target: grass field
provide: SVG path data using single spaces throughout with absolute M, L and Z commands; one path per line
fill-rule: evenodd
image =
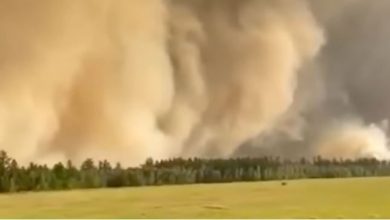
M 127 218 L 286 218 L 385 218 L 390 218 L 390 178 L 359 178 L 357 179 L 304 180 L 289 181 L 287 186 L 282 186 L 280 182 L 267 182 L 245 183 L 198 185 L 111 189 L 87 190 L 60 192 L 28 193 L 0 195 L 0 218 Z

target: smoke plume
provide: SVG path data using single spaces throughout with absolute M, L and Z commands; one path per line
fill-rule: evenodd
M 133 165 L 144 161 L 148 157 L 159 159 L 179 156 L 230 157 L 241 151 L 247 155 L 246 144 L 259 156 L 264 149 L 282 155 L 292 151 L 299 155 L 347 156 L 345 157 L 387 155 L 386 131 L 375 126 L 346 122 L 334 128 L 322 122 L 350 115 L 364 118 L 363 108 L 357 109 L 349 90 L 361 91 L 357 84 L 349 80 L 351 76 L 335 75 L 351 67 L 334 59 L 350 49 L 341 50 L 336 44 L 353 31 L 343 27 L 345 11 L 351 12 L 351 19 L 363 3 L 359 0 L 340 0 L 343 4 L 332 2 L 341 7 L 335 7 L 326 0 L 311 1 L 299 0 L 135 0 L 98 0 L 38 1 L 3 0 L 0 5 L 0 147 L 23 163 L 34 161 L 49 163 L 69 159 L 79 162 L 86 158 L 107 159 Z M 293 148 L 292 140 L 300 143 L 303 147 Z M 329 38 L 324 50 L 320 53 L 325 43 L 325 35 Z M 329 106 L 339 106 L 338 111 Z M 361 155 L 357 152 L 369 152 Z
M 390 158 L 390 155 L 387 147 L 388 143 L 387 137 L 382 128 L 374 124 L 368 125 L 363 125 L 362 122 L 356 121 L 344 121 L 342 122 L 336 122 L 329 128 L 328 128 L 324 134 L 318 138 L 318 142 L 315 146 L 318 155 L 327 158 L 343 158 L 354 159 L 364 157 L 373 157 L 379 159 L 386 159 Z

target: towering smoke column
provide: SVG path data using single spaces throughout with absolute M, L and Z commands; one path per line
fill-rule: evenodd
M 104 158 L 136 163 L 148 156 L 165 156 L 165 136 L 156 126 L 156 119 L 169 109 L 172 98 L 174 81 L 166 43 L 168 36 L 166 5 L 161 1 L 81 1 L 75 0 L 56 2 L 45 0 L 30 2 L 7 0 L 1 3 L 0 12 L 0 46 L 1 50 L 0 71 L 2 79 L 0 88 L 1 130 L 1 141 L 0 146 L 21 161 L 71 159 L 78 161 L 87 157 Z
M 246 0 L 242 1 L 228 0 L 210 1 L 206 0 L 182 1 L 178 0 L 173 6 L 173 36 L 172 43 L 175 72 L 180 79 L 187 79 L 187 85 L 183 88 L 178 88 L 178 103 L 173 107 L 172 120 L 168 122 L 170 129 L 183 132 L 183 128 L 172 128 L 172 124 L 188 125 L 193 124 L 185 135 L 189 138 L 185 143 L 184 155 L 203 155 L 230 156 L 241 143 L 272 127 L 280 116 L 287 110 L 292 103 L 296 84 L 297 73 L 301 65 L 316 54 L 323 42 L 322 33 L 313 18 L 305 2 Z M 180 118 L 180 109 L 189 109 L 193 113 L 191 119 L 187 120 L 187 115 Z
M 98 1 L 74 0 L 56 2 L 45 0 L 26 2 L 18 0 L 3 0 L 0 7 L 0 84 L 0 147 L 22 162 L 67 159 L 78 161 L 89 157 L 122 161 L 127 164 L 136 164 L 148 157 L 163 158 L 182 155 L 195 156 L 230 156 L 240 144 L 272 127 L 278 119 L 292 104 L 298 71 L 303 63 L 314 57 L 323 42 L 322 34 L 305 1 L 269 0 L 183 0 L 173 1 L 136 0 Z
M 242 144 L 253 138 L 267 134 L 279 140 L 278 132 L 283 131 L 306 143 L 304 151 L 335 156 L 338 148 L 348 148 L 345 142 L 352 143 L 356 140 L 369 140 L 375 136 L 377 141 L 367 142 L 364 148 L 387 150 L 385 135 L 373 127 L 365 128 L 363 123 L 352 127 L 338 126 L 336 130 L 338 135 L 321 135 L 317 132 L 312 135 L 308 131 L 323 131 L 323 127 L 313 126 L 312 130 L 306 127 L 328 119 L 332 114 L 327 111 L 319 111 L 328 101 L 327 81 L 319 73 L 327 73 L 327 69 L 320 71 L 319 59 L 313 62 L 324 43 L 323 31 L 311 10 L 326 7 L 304 0 L 116 0 L 72 0 L 62 1 L 40 0 L 28 2 L 19 0 L 3 0 L 0 6 L 0 147 L 22 162 L 34 161 L 51 163 L 67 159 L 79 162 L 88 157 L 120 161 L 126 165 L 133 165 L 144 161 L 147 157 L 164 158 L 179 156 L 206 156 L 225 157 L 232 156 Z M 331 9 L 332 13 L 325 12 L 317 14 L 318 19 L 328 27 L 336 23 L 332 18 L 341 14 L 339 10 Z M 316 139 L 311 137 L 331 137 L 332 141 Z M 315 104 L 308 102 L 308 93 L 313 94 L 311 98 Z M 342 8 L 346 7 L 353 1 L 347 1 Z M 310 63 L 317 68 L 307 68 Z M 354 151 L 346 154 L 357 155 Z M 315 79 L 317 84 L 310 83 Z

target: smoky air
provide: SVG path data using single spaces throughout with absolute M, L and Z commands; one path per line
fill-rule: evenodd
M 0 148 L 22 163 L 34 162 L 51 163 L 67 160 L 79 162 L 89 158 L 119 161 L 125 165 L 139 164 L 147 158 L 164 159 L 174 157 L 222 157 L 274 155 L 290 158 L 320 155 L 325 157 L 356 158 L 361 157 L 390 158 L 387 139 L 390 105 L 387 100 L 390 64 L 387 60 L 390 54 L 390 28 L 387 24 L 389 17 L 390 1 L 384 0 L 293 0 L 131 0 L 78 0 L 56 1 L 49 0 L 27 1 L 3 0 L 0 9 Z

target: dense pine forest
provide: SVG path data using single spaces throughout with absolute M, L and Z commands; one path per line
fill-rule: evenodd
M 310 178 L 336 178 L 378 176 L 390 176 L 390 161 L 380 161 L 373 159 L 343 160 L 339 159 L 329 160 L 318 157 L 312 159 L 290 160 L 285 160 L 275 157 L 249 158 L 223 159 L 200 159 L 196 158 L 186 159 L 179 158 L 159 161 L 148 160 L 142 165 L 138 167 L 125 168 L 118 164 L 112 165 L 106 161 L 95 161 L 88 159 L 78 168 L 69 161 L 65 164 L 59 163 L 51 167 L 32 163 L 28 166 L 19 166 L 16 160 L 9 157 L 6 152 L 0 151 L 0 192 L 11 192 L 34 191 L 57 190 L 112 187 L 145 186 L 206 183 L 223 183 L 245 181 L 255 181 L 284 180 Z

